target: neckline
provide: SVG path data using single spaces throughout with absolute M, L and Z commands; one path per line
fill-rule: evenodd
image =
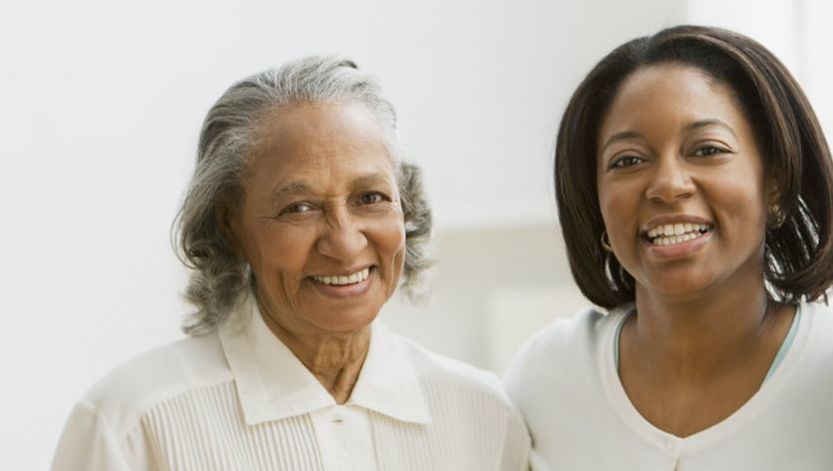
M 643 440 L 662 450 L 678 450 L 683 446 L 689 451 L 704 448 L 739 430 L 750 420 L 766 409 L 768 403 L 785 385 L 794 364 L 804 349 L 813 319 L 813 315 L 803 315 L 809 307 L 803 302 L 796 305 L 796 315 L 790 330 L 796 330 L 777 367 L 751 398 L 732 414 L 721 421 L 705 429 L 685 437 L 679 437 L 656 427 L 642 416 L 627 396 L 618 374 L 618 369 L 614 350 L 624 320 L 632 314 L 634 306 L 630 304 L 616 308 L 609 313 L 610 321 L 600 344 L 599 369 L 604 390 L 609 402 L 624 424 Z M 800 315 L 800 322 L 795 322 Z
M 255 301 L 248 299 L 219 330 L 219 338 L 235 383 L 246 425 L 254 425 L 268 421 L 284 419 L 337 405 L 332 396 L 281 340 L 269 329 Z M 378 322 L 374 320 L 371 324 L 371 335 L 369 349 L 360 373 L 350 397 L 344 405 L 353 405 L 365 408 L 404 422 L 423 424 L 432 422 L 431 415 L 419 383 L 419 378 L 407 352 L 398 339 Z
M 780 346 L 763 380 L 762 385 L 768 381 L 775 372 L 790 348 L 793 342 L 800 323 L 801 313 L 800 305 L 796 305 L 796 310 L 787 333 Z M 626 310 L 616 324 L 613 340 L 614 344 L 613 348 L 614 364 L 618 375 L 619 374 L 620 354 L 620 344 L 621 332 L 625 323 L 635 312 L 635 308 Z

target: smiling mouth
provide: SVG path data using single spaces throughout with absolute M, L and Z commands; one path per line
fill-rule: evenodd
M 676 244 L 692 240 L 703 237 L 713 230 L 713 226 L 706 224 L 680 223 L 674 224 L 665 224 L 659 225 L 647 231 L 643 236 L 650 244 L 662 246 Z
M 315 275 L 311 277 L 314 281 L 327 285 L 334 286 L 346 286 L 361 283 L 369 277 L 370 267 L 367 267 L 355 273 L 347 275 Z

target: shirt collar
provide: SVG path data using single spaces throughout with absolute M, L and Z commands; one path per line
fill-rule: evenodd
M 257 304 L 250 298 L 219 328 L 219 336 L 232 373 L 247 425 L 291 417 L 335 405 L 334 399 L 292 352 L 274 335 L 262 319 Z M 431 417 L 415 371 L 402 342 L 376 321 L 371 326 L 371 340 L 367 356 L 356 384 L 347 403 L 369 409 L 401 421 L 426 424 L 431 422 Z
M 400 339 L 389 331 L 376 320 L 371 326 L 371 339 L 368 353 L 357 382 L 347 403 L 367 408 L 401 421 L 424 424 L 432 423 L 431 416 L 419 382 L 418 376 L 410 360 L 406 347 Z

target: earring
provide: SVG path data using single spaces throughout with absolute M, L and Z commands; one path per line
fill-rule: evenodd
M 610 252 L 612 251 L 612 248 L 610 244 L 606 230 L 604 230 L 601 234 L 601 240 L 600 242 L 602 247 L 605 251 Z
M 610 289 L 616 292 L 633 288 L 628 285 L 633 284 L 628 280 L 629 275 L 621 264 L 616 258 L 612 251 L 606 251 L 604 258 L 604 276 Z M 613 274 L 618 272 L 618 278 Z
M 782 226 L 786 220 L 786 216 L 785 212 L 781 206 L 777 204 L 774 204 L 768 207 L 768 217 L 767 226 L 771 229 L 776 229 Z

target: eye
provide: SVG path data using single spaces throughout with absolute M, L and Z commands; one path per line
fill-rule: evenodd
M 360 204 L 367 205 L 378 203 L 388 200 L 386 196 L 379 192 L 370 192 L 364 193 L 360 196 L 358 200 Z
M 310 212 L 314 209 L 313 205 L 307 202 L 297 202 L 289 205 L 282 210 L 281 209 L 280 215 L 291 214 L 302 214 Z
M 693 154 L 693 155 L 698 156 L 706 156 L 722 154 L 731 152 L 729 150 L 719 146 L 711 145 L 704 145 L 697 148 Z
M 631 167 L 641 163 L 645 160 L 635 155 L 624 155 L 613 159 L 608 165 L 608 170 Z

